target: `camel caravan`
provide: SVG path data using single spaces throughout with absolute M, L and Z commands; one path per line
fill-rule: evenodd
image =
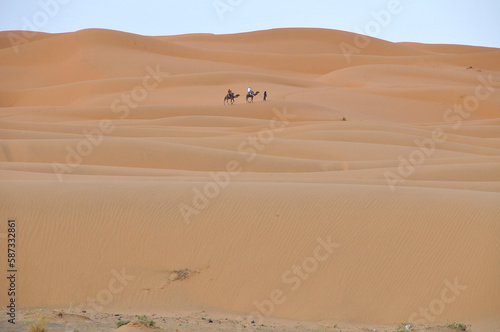
M 231 89 L 228 89 L 228 92 L 224 98 L 224 105 L 228 104 L 229 105 L 233 105 L 236 98 L 240 97 L 240 93 L 235 95 Z M 259 95 L 260 91 L 253 91 L 251 87 L 248 87 L 248 92 L 246 96 L 246 102 L 249 103 L 253 103 L 253 100 L 255 96 Z M 263 100 L 266 101 L 267 99 L 267 91 L 265 91 L 264 94 Z

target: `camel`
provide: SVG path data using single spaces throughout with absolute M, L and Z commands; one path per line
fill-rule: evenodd
M 246 102 L 249 103 L 253 103 L 253 99 L 255 95 L 256 96 L 259 94 L 259 91 L 256 91 L 254 94 L 254 95 L 253 95 L 249 93 L 247 94 L 246 98 Z
M 232 97 L 230 97 L 230 96 L 226 94 L 225 98 L 224 99 L 224 104 L 225 106 L 227 100 L 228 105 L 232 105 L 234 103 L 234 99 L 238 98 L 241 95 L 237 94 Z

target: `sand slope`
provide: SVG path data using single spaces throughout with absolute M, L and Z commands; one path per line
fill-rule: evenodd
M 18 220 L 19 302 L 22 307 L 75 307 L 98 311 L 120 310 L 134 312 L 205 309 L 234 312 L 243 317 L 269 316 L 299 320 L 390 323 L 399 322 L 500 321 L 500 50 L 452 45 L 395 44 L 375 39 L 354 55 L 344 54 L 342 45 L 354 45 L 355 36 L 344 32 L 309 29 L 285 29 L 221 36 L 203 34 L 162 37 L 148 37 L 107 30 L 86 30 L 65 34 L 41 34 L 15 51 L 6 44 L 8 31 L 0 33 L 0 148 L 1 215 Z M 228 87 L 242 95 L 233 106 L 222 105 Z M 244 95 L 249 84 L 261 93 L 252 105 L 245 103 Z M 262 102 L 263 91 L 268 90 L 269 101 Z M 2 252 L 6 251 L 5 237 L 0 237 Z M 0 228 L 0 235 L 7 233 L 5 221 Z

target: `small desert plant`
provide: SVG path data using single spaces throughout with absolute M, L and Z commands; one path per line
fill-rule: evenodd
M 343 116 L 342 121 L 346 121 L 346 117 L 344 117 Z
M 126 325 L 130 323 L 131 326 L 140 327 L 155 327 L 156 323 L 154 320 L 150 319 L 145 315 L 141 316 L 137 316 L 137 318 L 135 321 L 125 320 L 121 320 L 116 322 L 117 327 L 122 327 L 120 326 Z
M 145 315 L 141 316 L 139 316 L 137 317 L 137 321 L 143 325 L 149 327 L 154 327 L 156 323 L 154 320 L 150 319 Z
M 193 274 L 197 272 L 193 271 L 192 271 L 186 268 L 186 269 L 181 270 L 177 270 L 171 271 L 176 274 L 175 278 L 171 281 L 184 280 L 188 278 Z
M 116 322 L 117 328 L 118 328 L 131 322 L 130 320 L 120 320 Z
M 48 330 L 46 327 L 46 323 L 47 317 L 42 315 L 38 315 L 36 319 L 28 324 L 27 327 L 29 332 L 48 332 Z
M 445 326 L 451 329 L 453 329 L 457 331 L 466 331 L 467 329 L 467 325 L 460 323 L 452 322 L 454 323 L 449 323 Z
M 408 322 L 401 322 L 396 329 L 398 331 L 404 331 L 406 330 L 406 326 L 410 325 L 410 326 L 412 325 Z

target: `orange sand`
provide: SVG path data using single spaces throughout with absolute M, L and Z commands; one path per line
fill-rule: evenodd
M 353 33 L 314 29 L 283 29 L 222 36 L 204 34 L 162 37 L 148 37 L 107 30 L 88 30 L 64 34 L 39 34 L 14 52 L 8 41 L 9 32 L 0 32 L 0 136 L 1 234 L 7 234 L 6 218 L 17 219 L 18 299 L 21 308 L 69 306 L 103 311 L 126 310 L 137 312 L 206 309 L 258 315 L 301 320 L 390 323 L 413 320 L 418 322 L 481 321 L 500 323 L 500 49 L 445 45 L 397 44 L 375 39 L 352 56 L 341 53 L 347 44 L 356 47 Z M 228 87 L 242 95 L 232 107 L 222 105 Z M 247 86 L 260 91 L 253 104 L 244 103 Z M 1 255 L 6 253 L 6 240 L 0 236 Z M 1 278 L 0 289 L 7 289 L 7 279 Z M 268 102 L 262 102 L 263 90 L 268 90 Z M 93 306 L 87 298 L 97 299 Z

